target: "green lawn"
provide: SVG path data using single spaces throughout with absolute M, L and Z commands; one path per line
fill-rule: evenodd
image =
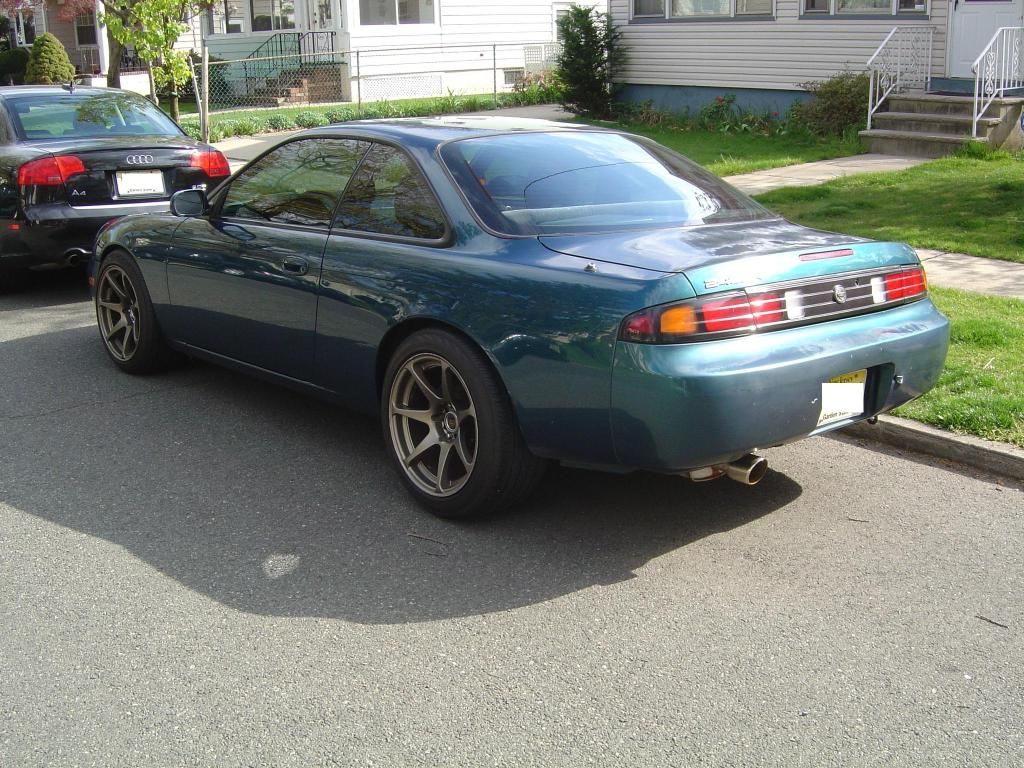
M 935 161 L 904 171 L 855 176 L 812 187 L 781 189 L 758 196 L 761 202 L 790 219 L 809 226 L 885 240 L 905 241 L 917 246 L 1020 262 L 1024 262 L 1024 159 L 1001 154 L 989 159 L 949 158 Z
M 670 126 L 666 127 L 601 121 L 594 124 L 618 128 L 646 136 L 694 160 L 718 175 L 724 176 L 857 154 L 863 151 L 858 141 L 845 141 L 841 139 L 817 139 L 801 134 L 768 136 L 739 133 L 699 130 Z
M 921 398 L 898 409 L 895 414 L 927 423 L 941 428 L 1024 446 L 1024 301 L 991 297 L 949 289 L 931 288 L 932 299 L 951 320 L 951 346 L 945 369 L 936 388 Z

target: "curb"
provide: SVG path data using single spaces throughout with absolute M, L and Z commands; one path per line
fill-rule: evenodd
M 976 469 L 1024 482 L 1024 451 L 1010 445 L 964 435 L 956 434 L 907 419 L 882 415 L 874 426 L 862 421 L 840 430 L 842 434 L 873 441 L 960 463 Z

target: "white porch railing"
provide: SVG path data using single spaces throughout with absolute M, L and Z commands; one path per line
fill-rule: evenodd
M 974 103 L 972 137 L 977 138 L 977 130 L 978 122 L 995 99 L 1004 97 L 1007 91 L 1024 89 L 1024 27 L 1004 27 L 998 29 L 984 50 L 973 63 L 972 70 L 975 74 Z
M 931 79 L 932 47 L 934 27 L 918 26 L 895 26 L 866 64 L 870 74 L 869 109 L 866 127 L 871 128 L 872 117 L 891 94 L 903 92 L 909 88 L 928 89 Z

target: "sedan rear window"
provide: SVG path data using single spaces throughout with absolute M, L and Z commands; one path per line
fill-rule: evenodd
M 777 216 L 694 163 L 647 139 L 608 132 L 565 131 L 554 133 L 505 134 L 450 142 L 442 148 L 442 158 L 480 217 L 490 228 L 505 234 L 528 235 L 613 231 L 625 229 L 688 226 L 777 218 Z
M 181 136 L 182 132 L 173 121 L 149 101 L 135 94 L 122 92 L 80 92 L 76 93 L 52 93 L 5 97 L 4 102 L 18 134 L 25 140 L 41 140 L 67 138 L 94 138 L 112 136 Z

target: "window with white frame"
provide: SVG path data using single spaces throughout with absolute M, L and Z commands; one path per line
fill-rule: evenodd
M 76 42 L 79 47 L 97 45 L 97 33 L 95 21 L 95 14 L 91 10 L 75 15 L 74 22 L 76 37 Z
M 771 16 L 773 12 L 773 0 L 632 0 L 632 19 L 652 19 L 674 20 L 697 19 L 704 17 L 713 17 L 720 18 L 752 16 Z
M 360 0 L 360 24 L 365 25 L 426 24 L 435 24 L 435 7 L 434 0 Z
M 803 13 L 809 15 L 855 15 L 880 16 L 900 14 L 926 14 L 928 10 L 927 0 L 803 0 Z
M 295 21 L 294 0 L 251 0 L 251 15 L 252 31 L 270 31 L 295 29 Z

